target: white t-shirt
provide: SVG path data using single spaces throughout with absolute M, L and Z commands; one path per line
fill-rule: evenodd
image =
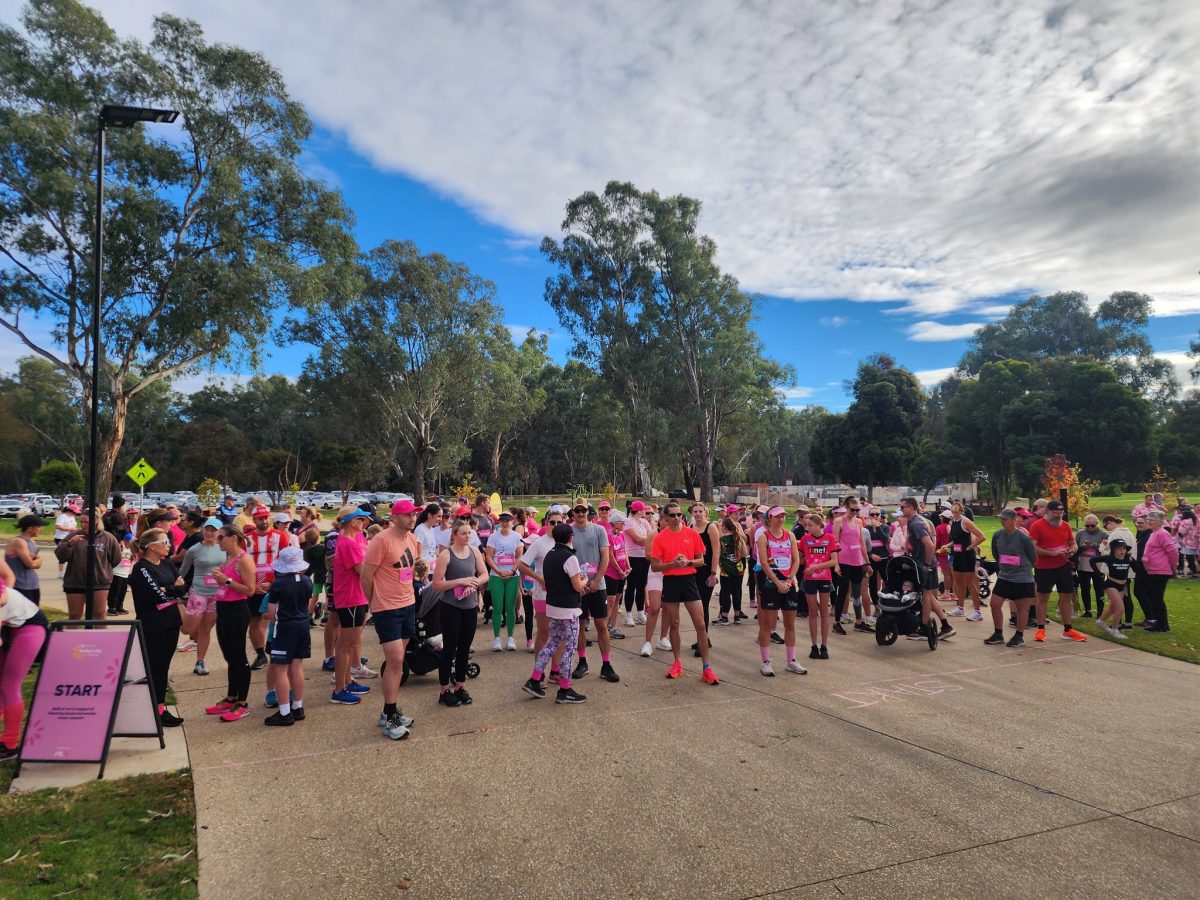
M 520 559 L 526 565 L 540 573 L 545 557 L 555 544 L 551 535 L 543 535 L 535 540 L 528 548 Z M 534 600 L 545 603 L 546 597 L 546 591 L 544 586 L 534 579 L 532 595 Z
M 77 529 L 77 522 L 75 516 L 69 513 L 61 513 L 56 517 L 54 534 L 53 536 L 55 540 L 61 540 Z
M 580 607 L 568 608 L 558 607 L 547 604 L 546 611 L 548 618 L 566 620 L 577 618 L 581 615 Z M 580 563 L 573 554 L 563 563 L 563 570 L 569 577 L 573 578 L 581 573 Z
M 448 548 L 450 544 L 453 528 L 447 528 L 443 529 L 439 528 L 433 532 L 436 542 L 438 548 Z M 481 547 L 481 541 L 473 529 L 469 539 L 468 545 L 472 547 Z
M 14 588 L 6 588 L 5 593 L 7 597 L 6 601 L 0 608 L 0 620 L 4 624 L 15 628 L 23 625 L 39 613 L 39 607 Z
M 423 523 L 414 529 L 414 535 L 421 547 L 423 559 L 430 563 L 434 563 L 438 554 L 439 544 L 437 533 L 428 523 Z M 449 531 L 447 531 L 447 546 L 448 542 Z
M 500 530 L 494 530 L 489 537 L 487 548 L 494 551 L 493 562 L 496 569 L 500 571 L 509 572 L 514 571 L 517 558 L 521 555 L 521 536 L 515 531 L 511 530 L 507 536 L 503 535 Z

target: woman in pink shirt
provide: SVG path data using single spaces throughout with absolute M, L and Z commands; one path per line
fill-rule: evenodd
M 331 702 L 346 705 L 357 705 L 360 694 L 368 692 L 369 688 L 354 681 L 351 668 L 359 665 L 363 627 L 367 619 L 368 601 L 360 582 L 361 568 L 366 556 L 367 540 L 363 532 L 372 517 L 352 505 L 341 507 L 338 518 L 342 526 L 333 557 L 334 587 L 332 601 L 339 625 L 335 654 L 335 689 L 331 696 Z
M 1140 598 L 1147 617 L 1146 632 L 1169 632 L 1168 615 L 1165 599 L 1166 584 L 1175 572 L 1178 556 L 1174 541 L 1165 527 L 1165 512 L 1154 508 L 1146 516 L 1150 529 L 1150 533 L 1140 557 L 1143 570 L 1138 576 L 1139 583 L 1145 580 Z

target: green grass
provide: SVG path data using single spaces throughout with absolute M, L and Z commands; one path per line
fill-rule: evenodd
M 113 781 L 98 781 L 74 788 L 0 796 L 0 897 L 57 897 L 72 894 L 118 898 L 155 897 L 195 897 L 197 873 L 195 818 L 191 777 L 187 769 L 174 773 L 137 776 Z

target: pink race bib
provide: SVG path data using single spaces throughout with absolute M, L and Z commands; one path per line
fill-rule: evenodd
M 217 586 L 218 583 L 216 578 L 211 574 L 204 576 L 203 580 L 203 584 L 207 586 Z
M 590 577 L 595 576 L 597 572 L 597 568 L 596 564 L 587 563 L 581 564 L 580 568 L 582 573 Z
M 1063 546 L 1059 546 L 1051 547 L 1044 548 L 1047 553 L 1058 553 L 1065 552 L 1067 548 L 1064 544 Z
M 403 583 L 410 583 L 413 579 L 413 569 L 410 567 L 406 567 L 397 570 L 399 580 Z
M 953 547 L 954 552 L 960 553 L 964 551 L 964 545 L 960 544 L 954 544 Z
M 456 586 L 453 590 L 454 598 L 460 600 L 464 598 L 468 592 L 468 588 L 461 586 Z
M 999 559 L 1000 565 L 1017 566 L 1021 564 L 1021 559 L 1018 555 L 1008 554 L 1000 554 Z
M 506 553 L 498 553 L 495 557 L 495 561 L 496 567 L 506 572 L 511 571 L 515 566 L 515 555 Z

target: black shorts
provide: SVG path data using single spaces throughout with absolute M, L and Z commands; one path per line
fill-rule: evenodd
M 918 563 L 918 570 L 920 574 L 920 585 L 923 591 L 936 591 L 938 587 L 939 575 L 938 568 L 934 565 L 925 565 Z
M 1060 595 L 1067 594 L 1074 594 L 1076 590 L 1073 572 L 1068 564 L 1054 569 L 1035 569 L 1035 579 L 1037 592 L 1041 594 L 1047 594 L 1056 589 Z
M 831 594 L 833 584 L 832 579 L 827 580 L 819 579 L 803 579 L 802 584 L 803 592 L 808 596 L 812 596 L 821 593 Z
M 280 621 L 276 623 L 275 631 L 269 646 L 269 657 L 272 664 L 286 665 L 296 660 L 308 659 L 311 655 L 311 642 L 309 622 L 305 619 Z
M 257 594 L 247 597 L 246 601 L 249 611 L 251 619 L 258 619 L 263 615 L 264 609 L 265 594 Z
M 608 613 L 607 594 L 605 590 L 600 590 L 584 595 L 580 598 L 581 618 L 606 618 Z
M 366 604 L 347 608 L 335 608 L 335 612 L 338 618 L 340 626 L 344 628 L 361 627 L 364 625 L 367 617 L 368 607 Z
M 701 600 L 694 574 L 687 575 L 665 575 L 663 579 L 663 587 L 661 597 L 661 603 L 683 603 Z
M 993 595 L 1006 600 L 1018 601 L 1035 598 L 1035 585 L 1031 582 L 1016 582 L 1003 579 L 998 579 L 993 590 Z
M 1119 592 L 1123 592 L 1127 591 L 1129 587 L 1129 583 L 1121 584 L 1116 583 L 1110 580 L 1106 580 L 1104 584 L 1104 589 L 1114 589 Z
M 761 576 L 759 588 L 759 608 L 769 611 L 798 611 L 800 604 L 799 593 L 793 588 L 784 593 L 780 593 L 764 572 Z
M 379 611 L 373 614 L 372 619 L 380 644 L 385 644 L 398 640 L 408 640 L 416 637 L 416 605 L 410 605 L 402 608 Z
M 623 579 L 617 579 L 606 575 L 607 595 L 619 597 L 623 596 L 626 581 Z
M 972 550 L 954 553 L 951 557 L 952 571 L 958 573 L 975 573 L 977 569 L 976 551 Z

